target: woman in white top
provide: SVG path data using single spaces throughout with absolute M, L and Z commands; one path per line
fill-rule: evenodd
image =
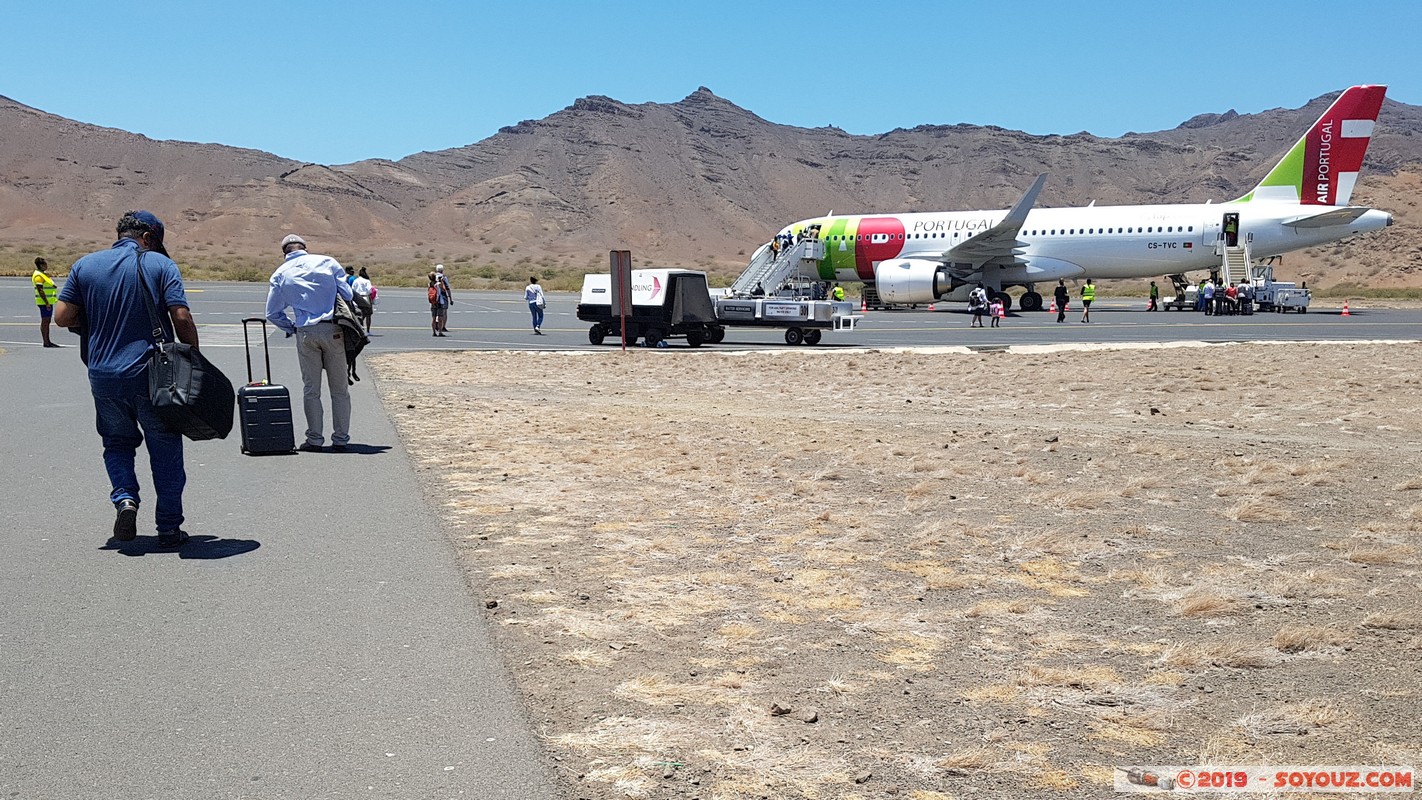
M 543 335 L 541 328 L 543 321 L 546 302 L 543 290 L 536 277 L 530 277 L 530 283 L 525 289 L 525 298 L 528 303 L 532 319 L 533 331 L 535 335 Z
M 364 323 L 367 333 L 371 328 L 376 291 L 370 279 L 366 268 L 361 267 L 357 276 L 351 285 L 353 293 L 365 299 L 365 304 L 358 304 L 364 317 Z

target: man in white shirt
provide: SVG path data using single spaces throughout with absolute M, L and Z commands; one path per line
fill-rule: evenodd
M 544 309 L 546 302 L 543 290 L 539 284 L 536 276 L 530 276 L 530 283 L 525 289 L 525 298 L 531 312 L 533 331 L 534 335 L 543 335 L 541 328 L 544 318 Z
M 351 404 L 347 379 L 348 366 L 342 334 L 334 319 L 335 300 L 338 295 L 348 301 L 352 300 L 352 289 L 346 281 L 343 267 L 332 257 L 307 253 L 303 237 L 291 233 L 280 243 L 286 260 L 271 276 L 265 317 L 289 336 L 298 336 L 297 349 L 303 384 L 303 404 L 307 422 L 306 439 L 297 449 L 310 452 L 321 452 L 324 441 L 324 421 L 321 394 L 321 372 L 325 371 L 331 397 L 332 415 L 332 450 L 344 451 L 350 439 L 349 430 Z M 287 309 L 291 309 L 295 320 L 288 316 Z

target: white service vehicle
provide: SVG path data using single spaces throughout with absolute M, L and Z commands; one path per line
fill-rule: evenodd
M 1272 264 L 1254 264 L 1250 270 L 1250 283 L 1253 287 L 1255 304 L 1260 311 L 1273 311 L 1277 312 L 1294 311 L 1305 314 L 1311 301 L 1311 293 L 1306 287 L 1302 287 L 1293 282 L 1274 280 Z

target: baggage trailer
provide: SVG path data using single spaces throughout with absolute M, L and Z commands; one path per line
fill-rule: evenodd
M 640 269 L 631 271 L 631 314 L 626 318 L 627 344 L 633 344 L 640 338 L 649 346 L 656 346 L 670 338 L 685 338 L 689 346 L 698 347 L 704 343 L 717 343 L 724 339 L 725 327 L 717 320 L 705 274 L 697 271 L 669 269 Z M 609 337 L 617 341 L 622 335 L 622 317 L 612 312 L 611 274 L 589 274 L 584 277 L 581 297 L 576 312 L 578 320 L 592 323 L 588 335 L 591 344 L 600 345 Z
M 808 344 L 815 345 L 821 341 L 823 331 L 828 329 L 852 331 L 862 316 L 854 313 L 854 305 L 848 302 L 785 297 L 720 297 L 715 300 L 716 317 L 723 325 L 734 326 L 785 328 L 785 342 L 790 345 Z
M 1299 313 L 1305 313 L 1311 301 L 1311 291 L 1295 283 L 1274 280 L 1272 262 L 1260 265 L 1255 265 L 1251 268 L 1250 281 L 1254 288 L 1255 301 L 1260 311 L 1272 311 L 1276 312 L 1295 311 Z

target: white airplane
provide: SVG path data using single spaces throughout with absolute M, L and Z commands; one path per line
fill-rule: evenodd
M 970 287 L 980 282 L 1011 306 L 1005 287 L 1025 286 L 1020 305 L 1024 311 L 1041 310 L 1043 301 L 1034 284 L 1074 278 L 1147 278 L 1220 267 L 1225 246 L 1246 246 L 1255 260 L 1384 228 L 1394 221 L 1389 213 L 1349 204 L 1387 87 L 1366 85 L 1346 89 L 1252 192 L 1228 203 L 1032 208 L 1048 176 L 1042 173 L 1010 210 L 829 216 L 799 221 L 782 229 L 781 235 L 817 234 L 825 246 L 811 278 L 874 284 L 882 302 L 906 304 L 965 299 Z

